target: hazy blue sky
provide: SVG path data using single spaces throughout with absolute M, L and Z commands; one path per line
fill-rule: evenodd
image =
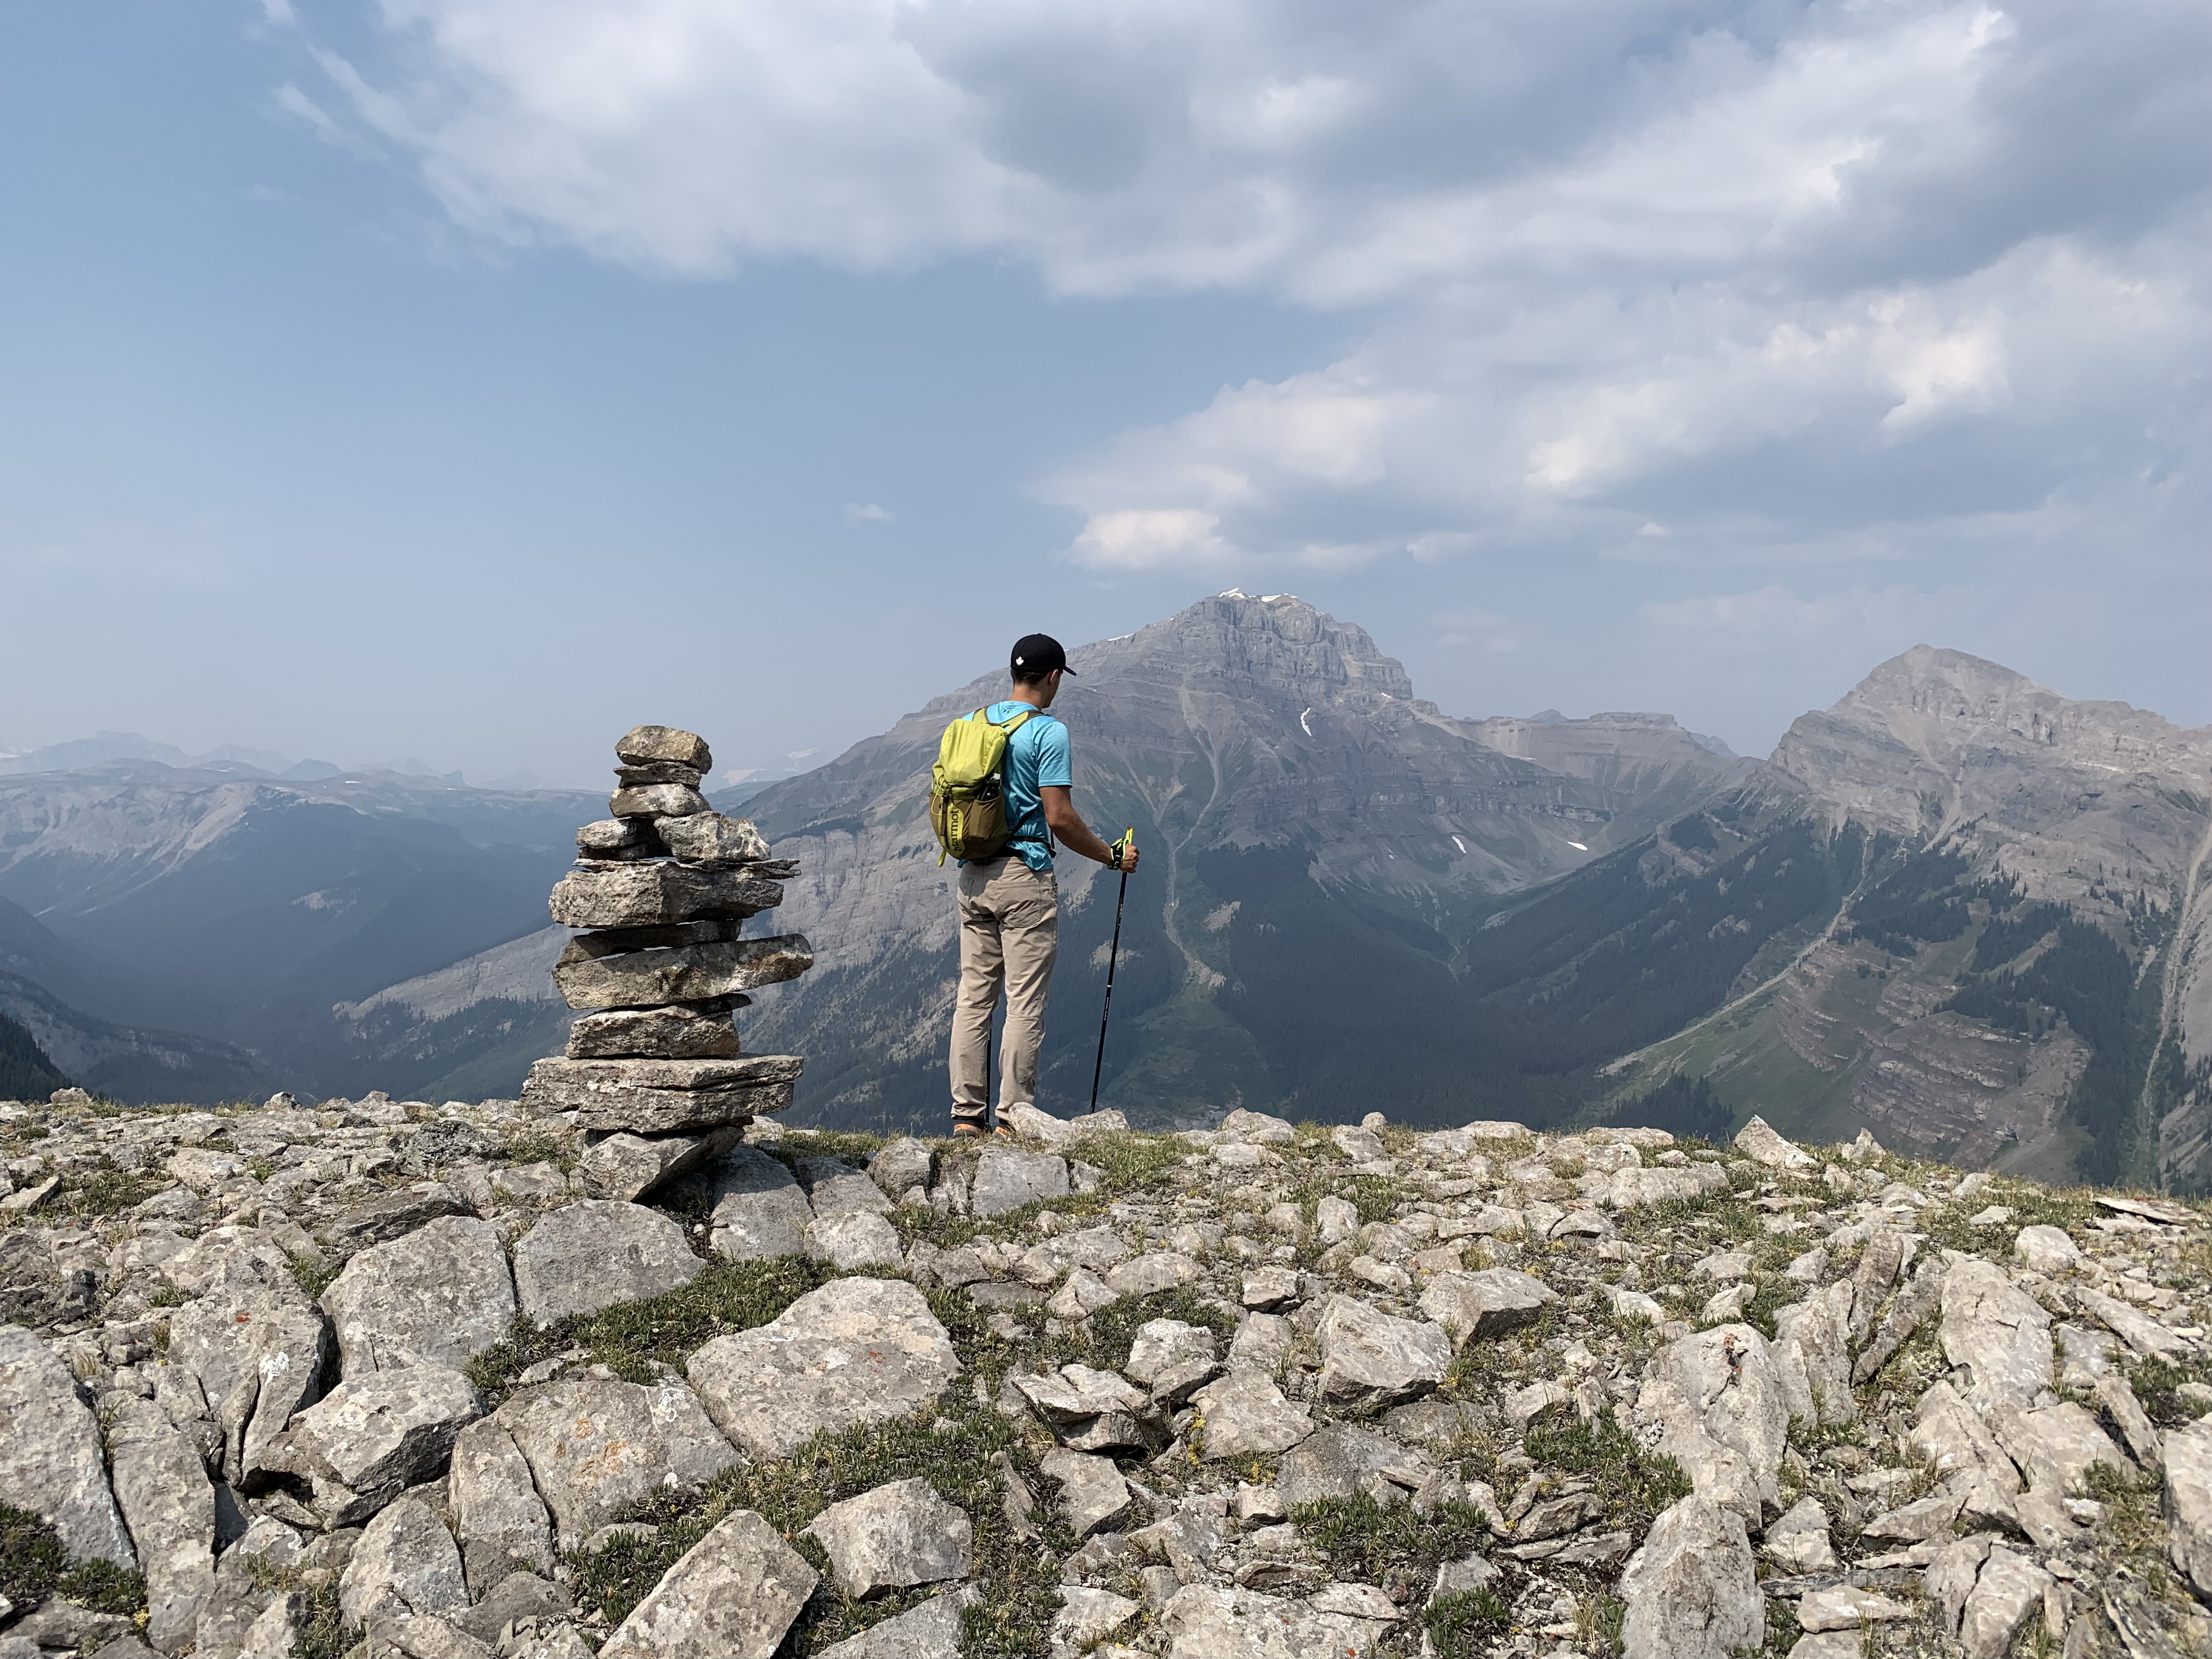
M 1127 631 L 1220 587 L 1293 591 L 1363 624 L 1454 713 L 1662 708 L 1751 751 L 1889 653 L 1923 639 L 1991 655 L 2061 689 L 2210 721 L 2212 272 L 2212 14 L 2197 0 L 2021 4 L 1509 0 L 1486 4 L 1053 3 L 1051 0 L 389 0 L 364 3 L 16 0 L 0 22 L 0 750 L 128 728 L 193 749 L 234 742 L 352 763 L 404 752 L 444 766 L 588 781 L 633 720 L 696 724 L 733 766 L 839 747 L 988 665 L 1030 627 L 1076 641 Z

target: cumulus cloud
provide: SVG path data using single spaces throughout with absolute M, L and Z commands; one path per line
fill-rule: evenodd
M 566 242 L 643 268 L 708 278 L 774 257 L 891 270 L 976 252 L 1027 262 L 1058 292 L 1104 295 L 1229 288 L 1373 318 L 1337 362 L 1231 388 L 1179 419 L 1116 437 L 1036 482 L 1038 494 L 1081 516 L 1068 556 L 1101 568 L 1541 556 L 1564 548 L 1639 561 L 1766 563 L 1909 557 L 1987 545 L 1993 525 L 2032 547 L 2094 520 L 2157 547 L 2200 511 L 2211 330 L 2204 292 L 2212 15 L 2192 0 L 2134 0 L 2090 9 L 2046 0 L 1851 0 L 1419 3 L 1383 8 L 1050 0 L 380 0 L 389 54 L 371 66 L 320 54 L 354 120 L 411 156 L 454 217 L 495 237 Z

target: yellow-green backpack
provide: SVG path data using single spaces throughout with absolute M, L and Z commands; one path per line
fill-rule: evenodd
M 1039 711 L 1030 708 L 1002 722 L 990 722 L 985 708 L 950 723 L 942 736 L 939 757 L 933 769 L 930 808 L 932 827 L 940 845 L 940 866 L 947 856 L 962 861 L 988 860 L 1002 856 L 1012 841 L 1005 800 L 1005 771 L 1011 736 Z

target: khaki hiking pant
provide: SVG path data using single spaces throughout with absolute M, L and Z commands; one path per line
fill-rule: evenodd
M 1008 1006 L 1004 1032 L 1000 1110 L 1018 1103 L 1034 1103 L 1048 992 L 1057 951 L 1057 887 L 1054 874 L 1032 871 L 1019 857 L 1010 855 L 994 862 L 963 865 L 957 883 L 959 916 L 960 975 L 949 1060 L 955 1122 L 984 1122 L 988 1101 L 987 1060 L 993 1011 L 1003 987 Z

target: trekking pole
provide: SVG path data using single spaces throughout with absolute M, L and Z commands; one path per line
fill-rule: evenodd
M 994 1133 L 997 1127 L 994 1076 L 994 1029 L 998 1010 L 998 1001 L 995 995 L 986 1021 L 985 1100 L 984 1129 L 987 1134 Z
M 1125 853 L 1113 933 L 1097 1053 L 1089 1110 L 1095 1112 L 1103 1071 L 1103 1061 L 1118 950 L 1118 943 L 1127 888 L 1127 872 Z M 1126 830 L 1122 844 L 1125 848 L 1133 846 L 1133 825 Z

